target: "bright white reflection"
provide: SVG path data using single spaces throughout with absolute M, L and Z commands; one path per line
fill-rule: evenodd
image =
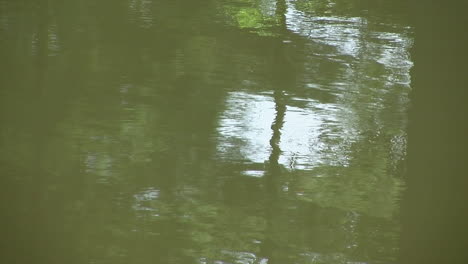
M 226 250 L 222 250 L 222 255 L 226 258 L 230 260 L 231 261 L 215 260 L 211 262 L 206 258 L 200 258 L 198 262 L 198 263 L 203 264 L 211 263 L 222 264 L 228 263 L 247 264 L 268 264 L 268 259 L 266 258 L 261 258 L 250 252 L 239 252 Z
M 307 100 L 307 107 L 300 108 L 291 106 L 287 107 L 282 128 L 279 146 L 282 151 L 278 161 L 283 167 L 290 169 L 311 169 L 322 164 L 347 166 L 346 148 L 342 146 L 350 141 L 353 133 L 345 127 L 347 123 L 339 122 L 338 115 L 340 110 L 336 105 L 320 103 L 314 100 Z M 272 125 L 276 117 L 275 104 L 272 95 L 264 94 L 251 94 L 244 92 L 233 92 L 228 95 L 225 112 L 221 116 L 218 128 L 218 156 L 225 160 L 240 161 L 246 164 L 253 163 L 264 163 L 268 161 L 272 150 L 270 143 L 272 135 Z M 263 171 L 248 168 L 242 173 L 247 176 L 259 177 L 263 176 Z
M 340 149 L 341 142 L 346 135 L 345 129 L 338 127 L 342 125 L 337 122 L 337 108 L 333 105 L 322 104 L 311 99 L 307 108 L 288 107 L 285 117 L 285 121 L 283 126 L 280 144 L 280 148 L 282 152 L 279 163 L 291 169 L 310 169 L 320 164 L 337 165 L 343 166 L 347 164 L 347 157 Z M 341 135 L 332 132 L 334 127 L 338 128 L 342 133 Z M 336 144 L 331 145 L 326 143 L 331 138 L 335 139 Z
M 324 44 L 330 46 L 335 47 L 337 52 L 343 55 L 348 55 L 356 58 L 369 56 L 371 58 L 378 58 L 378 62 L 390 68 L 400 67 L 404 70 L 408 70 L 412 65 L 408 55 L 408 49 L 411 45 L 410 38 L 403 33 L 394 33 L 374 31 L 369 33 L 368 22 L 365 18 L 357 17 L 315 16 L 310 16 L 295 8 L 295 4 L 288 4 L 286 16 L 288 30 L 312 40 L 316 43 Z M 366 39 L 365 43 L 362 39 Z
M 269 141 L 271 138 L 272 132 L 270 127 L 275 117 L 275 105 L 271 96 L 249 94 L 244 92 L 232 92 L 227 96 L 226 111 L 222 114 L 218 128 L 219 138 L 218 151 L 221 157 L 231 160 L 243 160 L 258 163 L 262 163 L 269 159 L 270 151 L 270 146 Z
M 296 9 L 295 9 L 293 5 L 288 5 L 286 16 L 288 30 L 310 38 L 319 43 L 335 46 L 341 54 L 356 56 L 359 50 L 360 27 L 367 22 L 362 18 L 356 17 L 347 18 L 341 17 L 311 17 Z
M 264 175 L 264 171 L 258 170 L 246 170 L 241 173 L 246 176 L 257 177 L 263 177 Z
M 156 209 L 153 203 L 159 198 L 160 192 L 158 189 L 150 188 L 147 189 L 142 191 L 134 195 L 135 203 L 133 206 L 133 209 L 139 211 L 156 211 Z

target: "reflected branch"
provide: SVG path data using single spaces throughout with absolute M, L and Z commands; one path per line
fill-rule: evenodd
M 270 145 L 272 150 L 269 159 L 270 165 L 272 170 L 277 171 L 279 164 L 279 159 L 281 152 L 280 146 L 279 145 L 281 137 L 281 130 L 283 126 L 286 109 L 286 105 L 284 101 L 284 95 L 283 91 L 277 90 L 274 93 L 275 104 L 276 116 L 273 123 L 271 127 L 272 131 L 272 136 L 270 140 Z

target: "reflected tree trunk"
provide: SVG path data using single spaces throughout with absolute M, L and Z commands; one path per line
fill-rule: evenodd
M 278 38 L 273 44 L 272 51 L 272 59 L 271 80 L 273 89 L 276 115 L 271 127 L 272 131 L 272 135 L 270 142 L 271 151 L 268 162 L 266 177 L 265 176 L 267 196 L 266 211 L 267 227 L 265 236 L 266 240 L 263 244 L 261 254 L 268 258 L 268 263 L 273 264 L 282 263 L 281 258 L 275 255 L 280 247 L 284 247 L 284 241 L 276 241 L 278 237 L 278 232 L 275 223 L 280 209 L 279 200 L 279 193 L 281 189 L 281 166 L 278 161 L 281 155 L 280 140 L 281 142 L 281 133 L 287 108 L 284 91 L 290 83 L 291 78 L 286 59 L 282 39 Z M 285 0 L 278 0 L 276 4 L 276 16 L 278 20 L 278 34 L 286 33 L 286 20 L 285 16 L 286 10 L 286 4 Z
M 286 111 L 286 106 L 283 92 L 280 90 L 275 90 L 274 92 L 276 115 L 275 119 L 271 127 L 272 129 L 272 136 L 270 140 L 271 153 L 270 153 L 267 171 L 265 178 L 265 183 L 267 195 L 266 210 L 267 227 L 265 236 L 266 240 L 263 244 L 262 249 L 262 255 L 268 258 L 270 264 L 280 263 L 280 260 L 275 258 L 275 253 L 281 245 L 280 241 L 275 241 L 277 236 L 276 235 L 277 231 L 275 225 L 276 219 L 280 209 L 279 199 L 281 169 L 279 162 L 279 158 L 281 154 L 281 150 L 279 145 L 281 138 L 281 129 L 283 125 Z
M 287 4 L 285 0 L 277 0 L 276 3 L 276 8 L 275 12 L 278 22 L 278 26 L 280 30 L 281 31 L 285 32 L 287 30 L 286 21 Z

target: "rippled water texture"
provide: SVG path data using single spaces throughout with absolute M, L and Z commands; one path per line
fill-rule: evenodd
M 179 263 L 307 264 L 312 263 L 395 263 L 398 255 L 400 198 L 405 185 L 402 176 L 406 154 L 408 95 L 411 89 L 409 71 L 412 65 L 409 51 L 413 42 L 413 33 L 402 1 L 285 0 L 210 0 L 190 1 L 146 0 L 18 1 L 0 0 L 0 119 L 0 172 L 8 205 L 3 210 L 11 227 L 9 247 L 16 263 Z

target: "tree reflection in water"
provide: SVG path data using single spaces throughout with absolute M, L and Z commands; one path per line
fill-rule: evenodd
M 30 233 L 34 233 L 34 239 L 24 247 L 39 252 L 33 256 L 40 263 L 266 263 L 394 263 L 397 254 L 399 199 L 403 183 L 400 177 L 405 155 L 410 60 L 408 51 L 412 43 L 412 32 L 401 9 L 372 6 L 364 10 L 361 1 L 290 1 L 280 0 L 166 1 L 162 0 L 82 1 L 76 3 L 40 2 L 36 5 L 0 0 L 2 4 L 0 26 L 1 58 L 10 63 L 0 73 L 2 125 L 0 158 L 5 186 L 16 186 L 5 196 L 14 201 L 8 222 L 26 224 L 32 219 L 38 219 L 26 232 L 17 227 L 10 234 L 27 240 Z M 12 241 L 11 256 L 19 255 L 20 247 Z M 41 238 L 53 236 L 55 242 L 41 246 Z

